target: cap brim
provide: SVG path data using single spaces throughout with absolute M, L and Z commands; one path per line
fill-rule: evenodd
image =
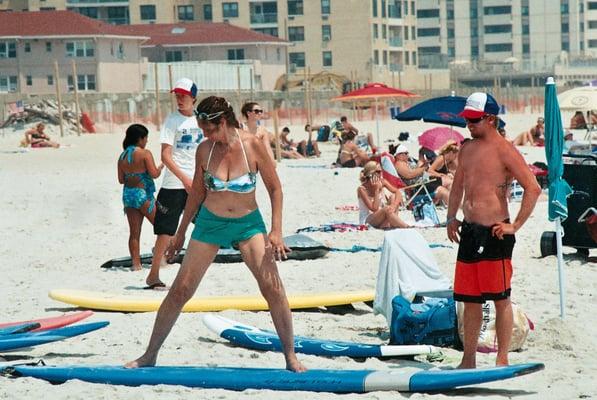
M 464 118 L 471 118 L 469 119 L 476 118 L 480 118 L 487 114 L 484 111 L 480 111 L 468 109 L 466 109 L 457 115 Z
M 192 94 L 190 91 L 180 88 L 175 88 L 170 91 L 172 93 L 176 93 L 191 96 L 192 98 Z

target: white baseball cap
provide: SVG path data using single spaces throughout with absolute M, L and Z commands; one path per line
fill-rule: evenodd
M 489 93 L 475 92 L 468 97 L 464 108 L 462 112 L 458 114 L 460 117 L 467 118 L 480 118 L 486 115 L 498 115 L 500 108 L 496 100 Z
M 195 98 L 198 90 L 196 85 L 191 79 L 185 78 L 180 78 L 176 83 L 174 87 L 170 92 L 183 94 L 188 95 Z
M 394 155 L 395 156 L 402 153 L 407 153 L 409 152 L 408 148 L 404 145 L 402 144 L 400 144 L 395 148 Z

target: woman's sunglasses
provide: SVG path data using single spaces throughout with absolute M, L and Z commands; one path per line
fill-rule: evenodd
M 262 109 L 255 109 L 251 110 L 251 111 L 256 114 L 260 114 L 264 112 L 263 111 Z
M 224 111 L 221 111 L 209 114 L 208 113 L 200 112 L 195 111 L 195 114 L 199 120 L 205 121 L 209 121 L 214 119 L 218 117 L 224 113 Z

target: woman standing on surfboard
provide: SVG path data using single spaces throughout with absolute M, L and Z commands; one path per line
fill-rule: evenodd
M 186 302 L 192 297 L 207 269 L 213 261 L 220 247 L 238 246 L 245 262 L 257 280 L 261 293 L 268 304 L 276 330 L 282 342 L 287 369 L 297 372 L 306 371 L 305 367 L 299 362 L 294 351 L 292 319 L 288 302 L 275 260 L 286 256 L 287 249 L 282 238 L 282 188 L 272 160 L 262 142 L 256 136 L 241 130 L 231 105 L 223 97 L 209 96 L 198 105 L 196 111 L 198 122 L 207 139 L 200 144 L 196 153 L 196 168 L 191 192 L 187 201 L 182 220 L 167 254 L 171 257 L 182 248 L 189 223 L 195 218 L 195 224 L 182 265 L 166 297 L 159 308 L 147 350 L 141 357 L 124 365 L 130 368 L 155 365 L 158 352 Z M 255 199 L 256 172 L 260 173 L 270 197 L 272 212 L 271 230 L 269 236 Z

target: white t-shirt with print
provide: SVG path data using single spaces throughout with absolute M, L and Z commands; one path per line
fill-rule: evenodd
M 195 155 L 197 147 L 204 137 L 203 132 L 198 126 L 196 118 L 194 115 L 188 117 L 183 115 L 178 110 L 168 115 L 162 127 L 160 134 L 160 142 L 163 144 L 168 144 L 172 146 L 172 158 L 174 162 L 189 178 L 193 178 L 195 171 Z M 184 189 L 184 185 L 170 170 L 166 168 L 163 175 L 162 188 L 173 189 Z

